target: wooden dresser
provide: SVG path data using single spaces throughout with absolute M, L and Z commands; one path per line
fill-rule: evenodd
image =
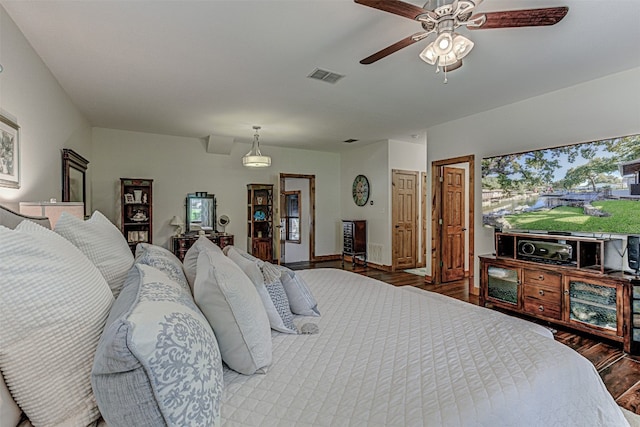
M 362 257 L 365 268 L 367 264 L 367 235 L 366 220 L 342 220 L 343 237 L 342 265 L 344 268 L 344 260 L 345 256 L 351 256 L 352 264 L 354 267 L 358 257 Z
M 200 236 L 197 234 L 188 234 L 190 235 L 174 236 L 171 238 L 170 247 L 171 251 L 183 262 L 184 257 L 189 248 L 197 241 Z M 206 237 L 221 248 L 234 244 L 234 235 L 212 234 L 207 234 Z

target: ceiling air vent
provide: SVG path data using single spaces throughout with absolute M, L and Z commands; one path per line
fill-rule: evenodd
M 317 68 L 311 73 L 307 77 L 329 83 L 334 84 L 345 76 L 340 74 L 335 73 Z
M 342 142 L 350 144 L 358 141 L 358 139 L 354 139 L 353 138 L 345 140 Z

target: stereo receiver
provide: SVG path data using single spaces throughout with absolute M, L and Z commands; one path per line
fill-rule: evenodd
M 546 260 L 555 260 L 565 262 L 571 261 L 573 249 L 571 245 L 562 243 L 538 241 L 532 240 L 522 240 L 518 242 L 518 255 L 524 257 L 528 257 Z

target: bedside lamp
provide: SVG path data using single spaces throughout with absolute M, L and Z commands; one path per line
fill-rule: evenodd
M 183 228 L 185 224 L 183 220 L 177 216 L 175 216 L 170 220 L 170 225 L 177 227 L 176 230 L 176 236 L 179 236 L 183 234 Z

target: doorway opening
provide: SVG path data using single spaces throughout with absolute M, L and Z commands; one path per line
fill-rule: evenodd
M 279 251 L 278 258 L 280 264 L 289 263 L 315 261 L 315 175 L 281 173 L 279 181 L 279 193 L 280 197 L 279 208 L 279 242 L 278 247 Z
M 432 222 L 431 226 L 432 280 L 433 284 L 446 283 L 468 277 L 469 289 L 470 294 L 474 292 L 474 193 L 475 159 L 474 155 L 470 155 L 432 162 L 431 172 L 432 180 Z

